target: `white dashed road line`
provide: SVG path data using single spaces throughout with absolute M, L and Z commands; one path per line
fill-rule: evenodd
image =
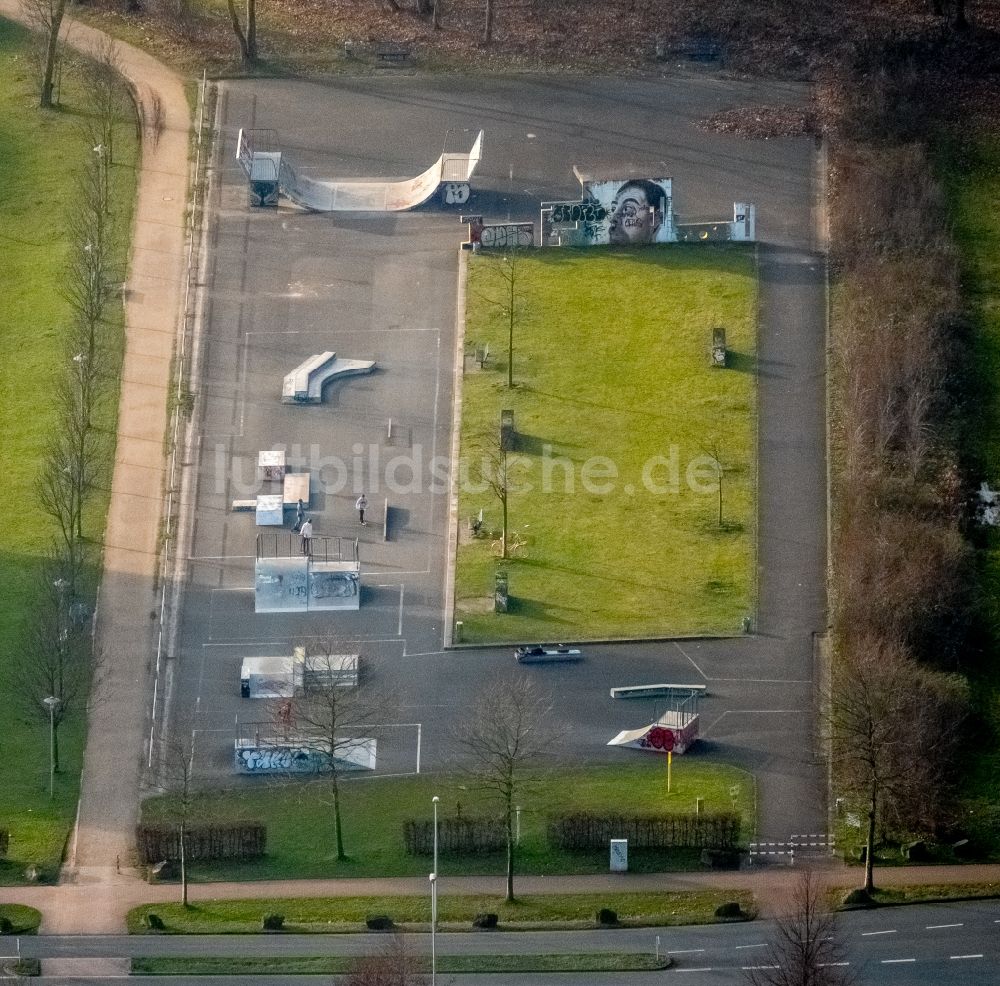
M 889 930 L 877 931 L 861 933 L 862 937 L 882 935 L 897 933 L 896 929 Z
M 735 946 L 736 949 L 744 949 L 751 948 L 766 947 L 766 943 L 761 943 L 757 944 L 751 944 Z
M 850 963 L 846 961 L 841 962 L 819 963 L 818 964 L 819 967 L 846 967 L 850 965 Z
M 945 924 L 937 925 L 925 926 L 925 930 L 930 930 L 950 928 L 962 927 L 964 923 L 953 923 L 951 924 Z
M 913 963 L 916 961 L 915 958 L 898 958 L 896 959 L 889 959 L 881 960 L 881 964 L 890 964 L 909 963 Z
M 984 958 L 982 953 L 977 954 L 959 955 L 954 955 L 950 956 L 951 960 L 978 959 Z
M 680 969 L 676 970 L 677 973 L 692 972 L 701 972 L 712 971 L 712 967 L 699 967 L 701 968 Z
M 756 966 L 747 966 L 741 967 L 742 971 L 767 970 L 773 970 L 781 967 L 777 965 L 758 965 Z
M 705 949 L 695 949 L 679 950 L 669 951 L 665 954 L 671 955 L 700 953 L 705 951 Z

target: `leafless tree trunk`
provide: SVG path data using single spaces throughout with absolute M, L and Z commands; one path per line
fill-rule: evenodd
M 485 18 L 482 44 L 487 47 L 492 43 L 494 19 L 494 8 L 495 0 L 485 0 Z
M 187 907 L 189 902 L 188 890 L 187 839 L 192 816 L 198 796 L 193 782 L 195 749 L 193 739 L 187 742 L 168 743 L 164 748 L 161 762 L 162 780 L 166 793 L 171 796 L 169 818 L 177 826 L 182 906 Z
M 471 452 L 478 453 L 479 458 L 474 467 L 479 479 L 490 489 L 500 504 L 502 517 L 501 554 L 502 559 L 509 559 L 509 496 L 510 490 L 508 466 L 509 454 L 502 441 L 498 430 L 481 434 Z
M 431 0 L 432 4 L 432 27 L 436 30 L 440 29 L 441 25 L 441 8 L 443 4 L 443 0 Z
M 245 66 L 249 67 L 255 64 L 258 58 L 256 24 L 256 9 L 255 0 L 246 0 L 245 13 L 246 25 L 245 30 L 241 22 L 236 6 L 236 0 L 227 0 L 231 23 L 240 48 L 241 60 Z
M 514 674 L 498 677 L 486 685 L 467 717 L 454 731 L 454 742 L 468 755 L 468 768 L 476 783 L 493 797 L 504 817 L 507 859 L 506 870 L 506 899 L 513 902 L 516 846 L 514 828 L 515 806 L 532 784 L 528 771 L 547 756 L 551 757 L 553 745 L 560 731 L 554 722 L 551 699 L 539 691 L 530 677 Z
M 350 769 L 349 762 L 352 756 L 365 749 L 373 728 L 389 720 L 396 703 L 389 693 L 370 684 L 350 687 L 338 682 L 339 657 L 348 650 L 333 640 L 323 640 L 310 645 L 311 653 L 307 653 L 301 695 L 287 701 L 277 701 L 271 707 L 271 721 L 276 737 L 294 735 L 296 744 L 310 751 L 323 784 L 317 789 L 324 793 L 328 782 L 334 817 L 337 860 L 347 860 L 342 822 L 340 777 L 343 772 Z M 365 675 L 370 678 L 372 673 L 370 660 Z
M 764 954 L 758 953 L 753 966 L 745 968 L 745 979 L 752 986 L 848 986 L 855 981 L 843 964 L 843 943 L 837 938 L 835 917 L 824 903 L 822 882 L 807 869 L 802 873 L 794 894 L 790 913 L 777 919 L 773 936 Z
M 495 257 L 489 257 L 488 264 L 489 275 L 498 289 L 495 293 L 489 294 L 483 293 L 480 297 L 492 306 L 505 324 L 508 336 L 507 381 L 508 388 L 513 388 L 513 351 L 515 327 L 523 313 L 523 305 L 520 292 L 520 265 L 518 251 L 512 248 Z
M 68 558 L 58 547 L 41 568 L 36 596 L 37 603 L 20 643 L 20 658 L 5 669 L 4 690 L 17 698 L 25 715 L 48 727 L 50 723 L 50 711 L 44 700 L 52 696 L 58 700 L 51 713 L 51 725 L 53 733 L 53 759 L 56 772 L 60 770 L 59 730 L 62 724 L 82 710 L 85 705 L 92 676 L 98 662 L 94 653 L 89 621 L 75 619 L 73 581 L 79 577 L 69 569 L 79 561 Z
M 967 704 L 966 686 L 958 677 L 929 671 L 908 657 L 902 646 L 871 638 L 852 641 L 850 653 L 836 655 L 829 709 L 835 763 L 839 781 L 845 791 L 864 803 L 867 827 L 864 890 L 870 894 L 874 889 L 873 868 L 877 829 L 885 821 L 905 824 L 910 831 L 920 828 L 931 829 L 946 805 L 945 789 Z
M 723 463 L 723 456 L 721 442 L 716 436 L 704 444 L 702 448 L 705 453 L 712 461 L 715 467 L 717 475 L 718 515 L 718 528 L 723 528 L 724 484 L 725 467 Z
M 54 105 L 53 96 L 59 45 L 59 38 L 66 7 L 66 0 L 21 0 L 22 8 L 31 27 L 42 35 L 44 42 L 44 54 L 42 60 L 40 95 L 40 107 L 49 109 Z

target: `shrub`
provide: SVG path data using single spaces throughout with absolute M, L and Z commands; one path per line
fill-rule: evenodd
M 608 926 L 618 924 L 618 917 L 616 911 L 609 908 L 601 908 L 596 915 L 597 922 L 601 925 Z
M 738 869 L 740 865 L 740 854 L 738 850 L 718 849 L 703 849 L 701 855 L 701 863 L 713 869 L 722 870 Z
M 744 917 L 740 903 L 735 901 L 729 901 L 721 904 L 716 908 L 714 913 L 716 917 L 723 919 L 739 919 Z
M 391 930 L 394 926 L 392 919 L 386 915 L 369 915 L 366 919 L 365 923 L 368 930 L 381 931 Z
M 39 977 L 41 974 L 41 960 L 38 958 L 20 958 L 14 965 L 13 970 L 15 976 L 28 977 Z
M 148 912 L 145 918 L 145 922 L 148 929 L 156 931 L 160 931 L 165 930 L 165 925 L 161 917 L 154 912 Z
M 0 935 L 10 935 L 14 933 L 14 926 L 12 920 L 5 916 L 0 916 Z
M 279 931 L 283 929 L 285 919 L 284 914 L 274 912 L 264 915 L 262 921 L 262 926 L 264 931 Z
M 498 923 L 498 915 L 495 913 L 479 913 L 474 918 L 472 922 L 474 927 L 482 929 L 492 929 L 497 927 Z
M 472 853 L 497 852 L 506 846 L 506 832 L 502 821 L 496 818 L 474 817 L 440 818 L 438 835 L 439 853 Z M 403 822 L 403 839 L 406 853 L 410 855 L 429 855 L 433 853 L 434 835 L 434 820 L 416 820 L 410 819 Z

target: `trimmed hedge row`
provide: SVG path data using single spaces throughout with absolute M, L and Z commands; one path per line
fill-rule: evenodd
M 481 817 L 441 818 L 438 825 L 439 853 L 452 853 L 496 852 L 506 847 L 505 827 L 501 819 Z M 403 835 L 405 850 L 408 855 L 429 855 L 433 853 L 434 831 L 434 820 L 418 820 L 410 819 L 403 822 Z
M 232 859 L 245 860 L 259 858 L 265 854 L 267 838 L 266 826 L 259 822 L 239 822 L 228 824 L 204 824 L 187 826 L 185 842 L 185 853 L 187 861 L 198 861 Z M 136 841 L 140 862 L 150 864 L 165 860 L 174 861 L 180 859 L 180 831 L 176 824 L 140 824 L 137 828 Z
M 606 848 L 611 839 L 628 839 L 630 849 L 653 848 L 657 849 L 674 848 L 731 849 L 739 845 L 741 830 L 741 819 L 738 813 L 724 812 L 693 814 L 650 815 L 599 814 L 588 812 L 576 812 L 551 817 L 548 824 L 548 839 L 551 847 L 566 850 L 589 850 Z

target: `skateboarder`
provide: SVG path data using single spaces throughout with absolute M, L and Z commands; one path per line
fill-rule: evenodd
M 368 505 L 367 499 L 364 493 L 362 493 L 356 502 L 356 508 L 359 513 L 359 521 L 362 526 L 367 526 L 365 519 L 365 511 Z

